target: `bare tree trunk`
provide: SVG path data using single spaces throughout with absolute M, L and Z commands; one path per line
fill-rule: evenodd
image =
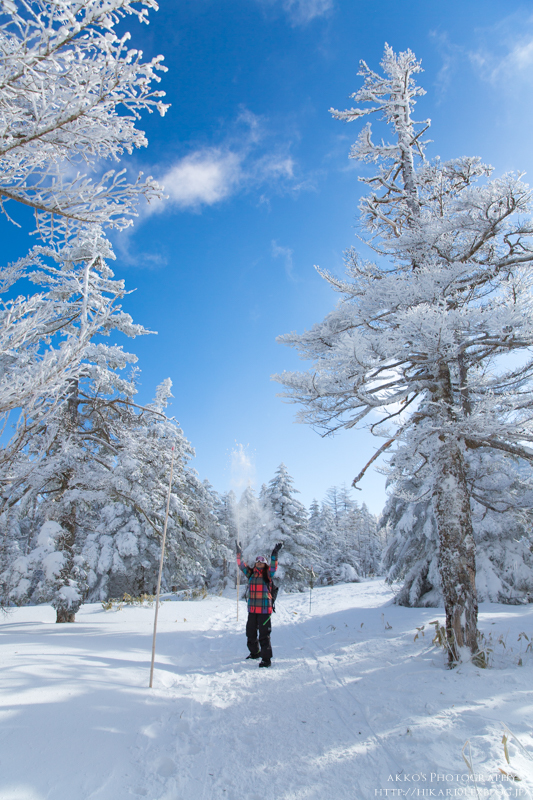
M 69 502 L 65 507 L 59 521 L 64 532 L 58 543 L 58 549 L 64 553 L 66 560 L 60 575 L 60 579 L 64 586 L 69 586 L 74 574 L 74 557 L 77 531 L 76 508 L 75 503 Z M 64 420 L 67 436 L 75 431 L 78 424 L 79 388 L 79 380 L 70 380 Z M 75 623 L 75 614 L 79 608 L 79 604 L 74 607 L 68 602 L 56 596 L 53 604 L 56 609 L 56 623 Z M 61 497 L 67 492 L 74 472 L 69 468 L 61 477 L 62 486 Z
M 435 490 L 435 511 L 440 543 L 439 564 L 446 614 L 446 631 L 450 667 L 461 659 L 459 648 L 467 646 L 473 657 L 478 652 L 477 637 L 477 625 L 478 607 L 475 580 L 475 546 L 471 521 L 470 498 L 467 489 L 463 460 L 459 443 L 453 442 L 444 448 L 445 452 L 441 454 L 441 466 L 439 480 Z
M 461 441 L 446 434 L 443 426 L 443 432 L 438 436 L 441 444 L 437 458 L 437 476 L 434 492 L 434 506 L 439 538 L 439 565 L 446 615 L 446 635 L 448 647 L 448 662 L 451 667 L 461 660 L 460 648 L 467 647 L 474 658 L 478 654 L 477 631 L 478 606 L 475 579 L 475 545 L 472 525 L 470 499 L 467 483 Z M 441 363 L 439 370 L 439 389 L 436 398 L 441 409 L 446 409 L 448 418 L 453 419 L 453 396 L 448 364 Z M 480 653 L 476 662 L 482 665 L 483 659 Z
M 439 538 L 439 567 L 446 614 L 446 637 L 448 645 L 448 663 L 450 667 L 461 660 L 460 648 L 468 647 L 472 656 L 478 654 L 476 570 L 476 550 L 472 525 L 472 515 L 461 441 L 446 433 L 446 423 L 453 422 L 455 416 L 453 391 L 449 365 L 445 361 L 441 361 L 438 368 L 437 389 L 432 399 L 442 415 L 442 431 L 439 435 L 439 451 L 436 457 L 436 476 L 433 498 Z M 483 659 L 480 653 L 476 661 L 481 667 Z
M 70 610 L 63 608 L 58 608 L 56 611 L 56 623 L 75 623 L 75 613 Z
M 74 504 L 70 504 L 69 510 L 61 517 L 61 524 L 64 534 L 58 542 L 58 549 L 64 553 L 66 560 L 60 575 L 60 579 L 64 586 L 69 586 L 71 577 L 73 576 L 74 562 L 74 551 L 76 536 L 76 516 Z M 53 604 L 56 609 L 56 623 L 75 623 L 75 614 L 80 605 L 73 607 L 56 596 Z M 66 486 L 71 476 L 67 473 L 64 477 Z

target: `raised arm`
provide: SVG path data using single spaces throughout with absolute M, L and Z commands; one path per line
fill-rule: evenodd
M 244 562 L 242 559 L 242 551 L 237 541 L 236 543 L 236 551 L 237 563 L 242 572 L 243 572 L 248 579 L 252 571 Z
M 280 543 L 276 544 L 272 551 L 271 555 L 270 574 L 271 579 L 277 571 L 278 561 L 277 556 L 279 551 L 282 547 L 284 543 Z

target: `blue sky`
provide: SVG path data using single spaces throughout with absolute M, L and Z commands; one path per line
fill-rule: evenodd
M 293 353 L 274 341 L 277 335 L 317 323 L 333 306 L 337 298 L 313 269 L 314 264 L 341 274 L 343 250 L 356 243 L 354 227 L 362 185 L 356 179 L 361 167 L 347 157 L 360 128 L 333 120 L 327 108 L 348 108 L 350 94 L 359 88 L 358 65 L 360 58 L 377 70 L 386 41 L 397 51 L 412 48 L 426 70 L 418 79 L 428 93 L 418 104 L 417 119 L 432 118 L 430 156 L 478 155 L 494 166 L 497 174 L 509 170 L 532 172 L 533 62 L 533 9 L 530 4 L 489 0 L 428 0 L 365 2 L 346 0 L 163 0 L 147 28 L 127 19 L 124 27 L 132 31 L 132 46 L 144 49 L 146 57 L 163 53 L 168 70 L 160 83 L 171 106 L 164 119 L 155 114 L 141 120 L 150 146 L 124 161 L 133 171 L 141 169 L 164 182 L 169 200 L 143 213 L 131 231 L 113 237 L 117 258 L 115 273 L 136 290 L 123 304 L 136 320 L 159 334 L 123 344 L 139 356 L 141 402 L 150 399 L 158 382 L 170 375 L 176 396 L 171 409 L 196 450 L 195 468 L 221 492 L 236 486 L 245 466 L 257 489 L 271 478 L 280 462 L 285 462 L 305 503 L 322 498 L 330 485 L 349 484 L 382 441 L 363 431 L 350 430 L 328 439 L 293 421 L 296 409 L 275 397 L 281 388 L 270 380 L 270 374 L 301 366 Z M 385 500 L 384 477 L 372 471 L 353 496 L 378 514 Z M 246 454 L 234 455 L 239 443 Z
M 411 48 L 425 67 L 419 80 L 428 93 L 418 105 L 418 118 L 432 118 L 430 156 L 479 155 L 498 171 L 530 169 L 533 86 L 533 10 L 525 4 L 484 0 L 464 2 L 360 2 L 352 0 L 196 0 L 165 1 L 148 27 L 132 26 L 133 42 L 149 55 L 164 54 L 168 71 L 161 82 L 171 106 L 164 120 L 155 115 L 143 120 L 150 147 L 134 156 L 133 163 L 162 180 L 170 197 L 164 205 L 142 218 L 131 233 L 116 238 L 117 273 L 138 290 L 126 302 L 135 319 L 159 333 L 135 342 L 132 349 L 140 356 L 142 399 L 148 399 L 157 383 L 168 375 L 173 379 L 175 400 L 172 409 L 197 452 L 195 468 L 221 492 L 249 476 L 258 489 L 284 461 L 305 503 L 322 498 L 330 485 L 350 482 L 381 442 L 365 431 L 348 431 L 326 440 L 307 427 L 293 423 L 296 407 L 281 402 L 270 374 L 300 367 L 295 354 L 275 341 L 278 334 L 311 326 L 328 312 L 337 299 L 313 268 L 314 264 L 342 273 L 342 252 L 355 242 L 356 202 L 363 188 L 356 178 L 361 167 L 346 157 L 359 129 L 333 120 L 327 109 L 349 107 L 349 95 L 359 88 L 358 65 L 361 58 L 377 69 L 386 41 L 396 50 Z M 354 497 L 379 513 L 385 499 L 384 478 L 372 470 Z M 244 445 L 247 458 L 234 454 L 237 444 Z

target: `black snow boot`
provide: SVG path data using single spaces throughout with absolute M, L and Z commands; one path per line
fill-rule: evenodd
M 249 654 L 246 658 L 246 660 L 253 659 L 259 659 L 260 657 L 260 653 L 256 654 Z
M 259 665 L 260 669 L 262 667 L 270 667 L 271 665 L 271 660 L 269 659 L 262 659 L 262 660 Z

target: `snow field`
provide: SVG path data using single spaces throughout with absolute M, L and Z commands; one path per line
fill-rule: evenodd
M 444 616 L 441 609 L 412 609 L 390 606 L 391 592 L 381 580 L 314 589 L 311 614 L 308 594 L 281 595 L 273 622 L 274 668 L 260 671 L 256 662 L 244 662 L 246 605 L 241 601 L 237 623 L 235 597 L 209 597 L 204 600 L 164 603 L 160 609 L 154 690 L 148 690 L 153 608 L 133 608 L 104 612 L 99 604 L 83 606 L 74 625 L 55 625 L 53 609 L 45 605 L 15 609 L 1 622 L 0 800 L 274 800 L 356 800 L 377 797 L 532 797 L 533 738 L 531 734 L 533 659 L 519 633 L 533 634 L 533 606 L 483 605 L 479 628 L 505 642 L 494 651 L 494 669 L 481 670 L 469 665 L 446 671 L 443 654 L 431 644 L 433 630 L 427 622 Z M 516 737 L 507 743 L 511 766 L 506 762 L 502 740 L 504 722 Z M 465 753 L 478 779 L 473 783 L 461 752 L 469 740 Z M 498 768 L 518 773 L 522 781 L 507 780 Z M 413 641 L 417 627 L 424 625 L 424 635 Z M 524 667 L 516 666 L 520 650 Z

